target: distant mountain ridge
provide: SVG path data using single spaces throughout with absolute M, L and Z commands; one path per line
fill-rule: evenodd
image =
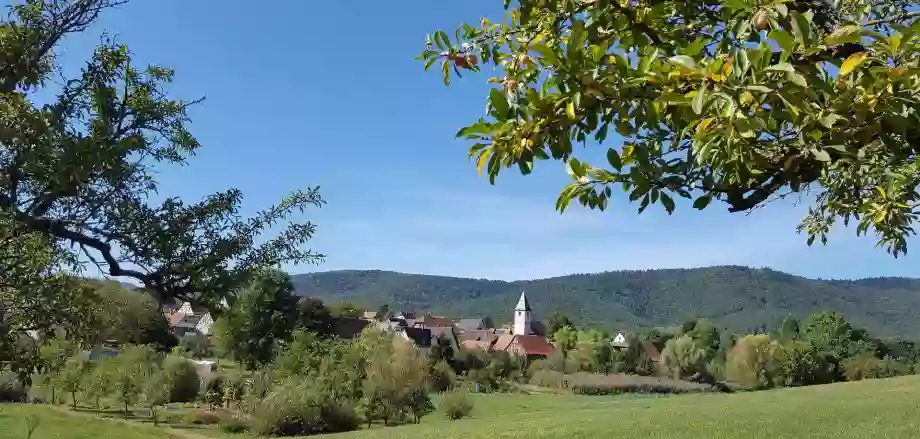
M 328 302 L 346 300 L 372 308 L 385 304 L 398 309 L 428 311 L 455 317 L 490 316 L 498 322 L 507 322 L 521 290 L 525 290 L 537 317 L 547 318 L 554 310 L 562 312 L 583 325 L 610 329 L 676 325 L 689 318 L 706 317 L 732 329 L 751 330 L 764 325 L 772 329 L 788 313 L 803 317 L 815 311 L 830 310 L 841 312 L 854 324 L 865 328 L 880 336 L 920 337 L 920 279 L 887 277 L 852 280 L 816 280 L 772 270 L 735 266 L 717 266 L 703 268 L 617 271 L 589 274 L 579 274 L 535 280 L 512 282 L 402 273 L 374 270 L 345 270 L 293 275 L 293 281 L 298 295 L 319 297 Z

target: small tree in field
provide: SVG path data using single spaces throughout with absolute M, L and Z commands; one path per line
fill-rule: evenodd
M 129 406 L 137 403 L 144 390 L 146 381 L 152 374 L 155 361 L 153 350 L 146 346 L 127 346 L 119 356 L 113 359 L 113 370 L 112 375 L 113 387 L 116 398 L 124 407 L 124 415 L 127 420 L 129 416 Z
M 77 394 L 80 390 L 85 376 L 89 371 L 88 363 L 81 358 L 74 356 L 67 360 L 64 367 L 59 373 L 57 377 L 57 381 L 60 388 L 71 395 L 73 408 L 76 409 L 77 405 Z
M 153 421 L 155 426 L 158 425 L 158 420 L 157 407 L 166 404 L 170 402 L 170 394 L 173 387 L 173 378 L 167 370 L 163 369 L 151 374 L 145 382 L 143 392 L 144 399 L 150 411 L 150 415 Z
M 98 409 L 100 405 L 99 401 L 100 397 L 108 395 L 112 393 L 114 389 L 113 377 L 114 373 L 115 360 L 109 358 L 101 361 L 94 366 L 88 373 L 84 374 L 84 382 L 83 386 L 84 390 L 84 396 L 94 401 L 94 407 Z

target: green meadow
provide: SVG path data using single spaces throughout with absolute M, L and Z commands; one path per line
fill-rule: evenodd
M 586 396 L 539 394 L 510 394 L 472 395 L 476 407 L 471 418 L 450 422 L 437 412 L 425 418 L 421 424 L 386 428 L 380 427 L 342 434 L 326 435 L 327 439 L 399 439 L 552 438 L 711 439 L 715 438 L 772 439 L 829 438 L 838 439 L 917 438 L 920 434 L 920 376 L 904 377 L 769 391 L 729 394 L 701 394 L 661 397 L 649 396 Z M 193 431 L 170 430 L 145 424 L 94 418 L 85 414 L 68 414 L 63 407 L 53 408 L 41 405 L 2 405 L 0 411 L 0 429 L 3 439 L 26 439 L 25 417 L 30 415 L 41 420 L 31 439 L 158 439 L 199 437 L 217 435 L 217 429 Z M 253 439 L 248 435 L 220 434 L 220 438 Z

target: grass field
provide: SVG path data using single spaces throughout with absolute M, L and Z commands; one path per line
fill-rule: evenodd
M 164 430 L 140 424 L 100 419 L 95 419 L 89 415 L 71 414 L 46 405 L 22 405 L 0 404 L 0 439 L 27 439 L 26 417 L 31 416 L 39 419 L 39 423 L 33 434 L 31 439 L 171 439 L 175 438 Z
M 700 394 L 664 397 L 640 396 L 509 395 L 472 395 L 476 406 L 472 418 L 459 421 L 447 421 L 439 412 L 426 417 L 422 424 L 387 428 L 383 427 L 322 437 L 330 439 L 405 439 L 544 438 L 716 439 L 787 439 L 818 438 L 837 439 L 920 438 L 920 376 L 898 378 L 739 394 Z M 127 425 L 122 422 L 92 418 L 84 414 L 67 414 L 49 406 L 0 405 L 0 439 L 25 439 L 25 414 L 40 415 L 42 422 L 32 439 L 164 439 L 172 437 L 197 439 L 217 431 L 184 432 L 181 436 L 147 425 Z M 220 439 L 251 439 L 251 436 L 222 434 Z
M 920 376 L 738 394 L 701 394 L 666 397 L 607 397 L 538 395 L 493 395 L 476 397 L 474 418 L 459 421 L 447 422 L 438 414 L 430 415 L 423 424 L 361 431 L 328 436 L 329 439 L 356 439 L 435 438 L 439 439 L 508 438 L 549 438 L 712 439 L 735 438 L 743 439 L 860 438 L 918 438 L 920 432 Z

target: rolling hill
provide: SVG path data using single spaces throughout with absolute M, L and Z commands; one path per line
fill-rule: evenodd
M 526 291 L 537 318 L 545 318 L 554 311 L 563 312 L 581 325 L 611 329 L 656 326 L 671 326 L 692 317 L 707 317 L 724 326 L 738 330 L 752 330 L 764 325 L 772 329 L 788 313 L 803 317 L 814 311 L 831 310 L 841 312 L 854 324 L 865 328 L 880 336 L 920 336 L 920 279 L 898 278 L 874 278 L 849 281 L 809 279 L 772 270 L 733 266 L 720 266 L 707 268 L 622 271 L 573 275 L 536 280 L 511 282 L 400 273 L 374 270 L 346 270 L 294 275 L 293 280 L 298 294 L 317 297 L 329 302 L 346 300 L 373 309 L 382 304 L 398 309 L 428 311 L 453 317 L 490 316 L 497 322 L 507 322 L 521 290 Z

